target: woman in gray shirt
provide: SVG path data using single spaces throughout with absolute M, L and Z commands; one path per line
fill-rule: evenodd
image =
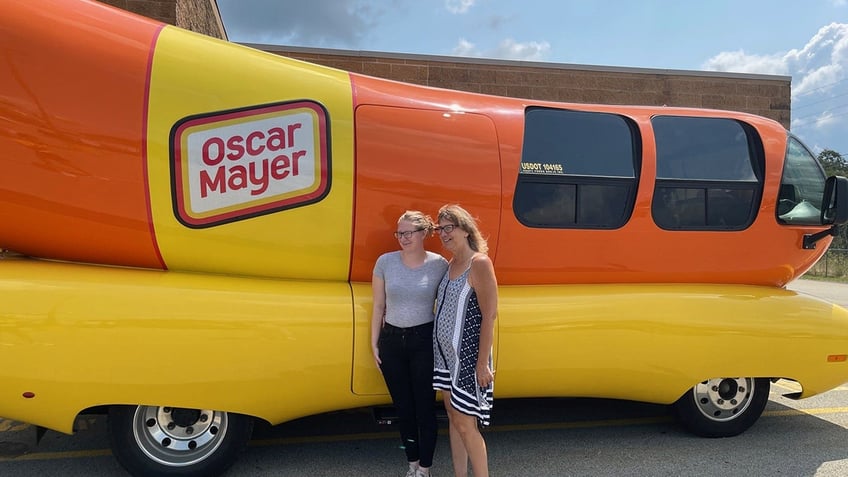
M 399 219 L 395 235 L 402 250 L 381 255 L 376 262 L 372 279 L 373 305 L 371 342 L 374 358 L 383 375 L 399 417 L 400 434 L 409 464 L 408 477 L 429 477 L 437 436 L 437 425 L 435 411 L 435 392 L 432 385 L 433 371 L 433 335 L 434 305 L 437 288 L 447 269 L 447 261 L 438 254 L 424 250 L 424 239 L 432 234 L 434 223 L 430 217 L 418 211 L 406 211 Z

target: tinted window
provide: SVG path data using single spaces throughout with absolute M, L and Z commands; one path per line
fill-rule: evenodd
M 652 209 L 654 221 L 662 228 L 673 230 L 739 230 L 748 227 L 755 219 L 761 197 L 764 160 L 762 144 L 755 130 L 748 125 L 732 119 L 661 116 L 652 119 L 656 141 L 657 177 Z
M 814 157 L 796 138 L 789 136 L 781 183 L 778 193 L 778 201 L 776 213 L 779 222 L 789 224 L 819 225 L 821 223 L 820 210 L 824 192 L 825 176 L 821 167 Z
M 623 117 L 614 114 L 581 112 L 540 108 L 531 108 L 526 111 L 523 150 L 513 207 L 519 222 L 531 227 L 617 228 L 626 223 L 632 210 L 636 189 L 639 143 L 635 124 Z
M 742 123 L 723 118 L 660 117 L 652 118 L 657 147 L 657 178 L 732 181 L 756 181 L 761 169 L 759 162 L 752 157 L 749 135 Z
M 704 229 L 708 228 L 737 230 L 746 227 L 752 219 L 750 206 L 754 201 L 754 191 L 750 189 L 731 189 L 711 187 L 690 188 L 686 187 L 658 187 L 655 192 L 654 203 L 652 208 L 655 222 L 664 228 L 675 229 Z
M 534 165 L 553 165 L 561 167 L 556 172 L 570 175 L 634 177 L 634 157 L 632 133 L 629 123 L 622 117 L 611 114 L 542 109 L 531 109 L 526 112 L 524 146 L 522 163 Z M 555 171 L 523 168 L 522 172 L 530 173 L 535 172 L 550 173 Z

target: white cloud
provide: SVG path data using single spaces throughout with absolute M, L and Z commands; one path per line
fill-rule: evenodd
M 838 120 L 832 112 L 826 111 L 815 119 L 815 129 L 826 129 L 836 124 L 837 124 Z
M 540 42 L 532 41 L 524 43 L 519 43 L 509 38 L 501 41 L 495 51 L 495 57 L 499 58 L 517 60 L 524 60 L 535 61 L 542 60 L 550 50 L 550 44 L 545 41 Z
M 817 130 L 821 132 L 825 131 L 845 120 L 838 117 L 842 115 L 835 114 L 831 111 L 824 111 L 822 113 L 810 116 L 801 117 L 797 119 L 793 119 L 791 123 L 791 129 L 810 130 Z
M 705 62 L 703 68 L 708 70 L 729 71 L 748 73 L 792 75 L 792 113 L 791 130 L 806 142 L 818 145 L 825 144 L 827 148 L 847 148 L 844 131 L 848 129 L 848 113 L 842 112 L 848 104 L 838 99 L 848 95 L 848 23 L 832 23 L 823 27 L 801 48 L 782 53 L 764 54 L 747 54 L 743 51 L 721 52 Z M 848 0 L 837 0 L 833 5 L 847 5 Z
M 838 98 L 848 95 L 848 24 L 832 23 L 821 28 L 813 38 L 799 51 L 791 51 L 791 63 L 795 69 L 792 95 L 793 99 L 793 116 L 799 119 L 792 123 L 793 131 L 804 135 L 805 140 L 819 144 L 825 144 L 826 148 L 846 151 L 845 132 L 848 119 L 844 110 L 846 103 Z
M 785 55 L 776 54 L 772 55 L 758 55 L 747 54 L 742 50 L 731 52 L 722 52 L 706 61 L 701 67 L 706 70 L 761 74 L 786 75 L 789 70 Z
M 445 7 L 450 13 L 457 14 L 462 14 L 467 13 L 470 9 L 475 4 L 475 0 L 445 0 Z
M 803 76 L 797 84 L 793 86 L 792 93 L 793 97 L 802 96 L 824 88 L 839 81 L 839 79 L 845 77 L 842 65 L 836 64 L 829 64 L 815 69 Z
M 729 52 L 722 52 L 707 60 L 701 67 L 706 70 L 727 71 L 746 73 L 786 75 L 793 75 L 793 95 L 802 95 L 811 90 L 817 89 L 845 78 L 848 65 L 848 24 L 832 23 L 821 28 L 803 48 L 791 50 L 785 53 L 765 54 L 748 54 L 741 50 Z
M 473 57 L 480 56 L 479 52 L 476 49 L 475 45 L 462 37 L 458 42 L 457 46 L 454 47 L 452 53 L 457 56 L 468 57 Z
M 543 60 L 550 50 L 550 44 L 545 41 L 538 42 L 532 41 L 521 43 L 509 38 L 502 40 L 497 47 L 491 50 L 485 51 L 478 49 L 476 45 L 465 39 L 461 38 L 451 52 L 456 56 L 471 57 L 481 57 L 514 60 L 537 61 Z
M 281 2 L 277 0 L 216 0 L 230 41 L 338 48 L 355 48 L 379 22 L 388 7 L 376 1 L 356 0 L 315 0 L 308 2 Z
M 797 130 L 806 127 L 809 122 L 807 119 L 792 119 L 790 125 L 790 129 L 793 130 Z
M 848 68 L 848 24 L 832 23 L 821 28 L 813 38 L 800 50 L 791 50 L 786 56 L 788 64 L 795 70 L 793 76 L 796 81 L 793 90 L 793 97 L 799 97 L 824 88 L 846 78 L 846 68 Z

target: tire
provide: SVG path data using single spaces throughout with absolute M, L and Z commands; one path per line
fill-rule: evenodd
M 112 451 L 119 463 L 133 476 L 158 477 L 172 476 L 189 477 L 206 477 L 220 475 L 233 464 L 250 439 L 253 427 L 253 417 L 217 411 L 149 406 L 112 406 L 109 411 L 108 432 Z
M 731 437 L 742 433 L 752 426 L 762 414 L 768 400 L 770 381 L 766 378 L 716 378 L 699 383 L 688 391 L 673 405 L 680 421 L 687 430 L 702 437 Z

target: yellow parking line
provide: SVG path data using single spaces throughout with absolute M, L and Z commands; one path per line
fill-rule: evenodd
M 534 431 L 572 429 L 584 429 L 608 427 L 621 427 L 653 424 L 672 421 L 671 417 L 663 416 L 651 417 L 551 423 L 492 426 L 486 429 L 483 433 Z M 392 431 L 381 432 L 331 435 L 323 436 L 313 436 L 291 437 L 253 440 L 249 442 L 249 447 L 287 445 L 387 439 L 396 439 L 396 432 Z M 75 458 L 88 458 L 112 455 L 109 449 L 93 449 L 93 450 L 58 452 L 36 452 L 15 457 L 0 457 L 0 462 L 49 460 Z M 820 408 L 765 411 L 762 416 L 767 417 L 818 415 L 848 413 L 848 407 L 834 407 L 830 408 Z M 447 434 L 447 429 L 441 429 L 439 434 Z
M 0 457 L 0 462 L 23 461 L 37 461 L 76 458 L 85 458 L 105 456 L 111 455 L 111 451 L 107 449 L 91 449 L 93 450 L 54 452 L 36 452 L 22 455 L 15 457 Z
M 0 432 L 13 432 L 20 431 L 28 429 L 31 425 L 27 423 L 23 423 L 11 420 L 5 419 L 0 419 Z
M 803 391 L 801 387 L 798 383 L 793 381 L 789 381 L 781 379 L 774 383 L 773 382 L 773 387 L 777 387 L 785 389 L 794 392 L 798 392 Z
M 801 385 L 795 381 L 783 379 L 779 379 L 777 382 L 772 383 L 774 387 L 778 387 L 789 390 L 794 392 L 798 392 L 802 390 Z M 848 391 L 848 382 L 844 385 L 839 386 L 828 391 L 828 392 L 837 391 Z
M 794 409 L 775 411 L 765 411 L 762 416 L 783 416 L 806 415 L 822 415 L 829 414 L 848 413 L 848 407 L 836 407 L 834 408 L 821 408 L 799 409 Z

